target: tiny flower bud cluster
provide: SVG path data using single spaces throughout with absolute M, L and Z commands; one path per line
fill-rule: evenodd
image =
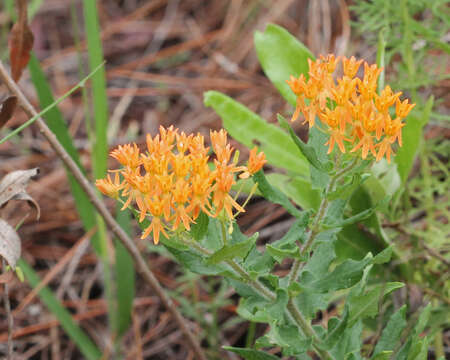
M 315 117 L 318 116 L 330 137 L 325 145 L 329 146 L 328 153 L 332 153 L 335 143 L 344 154 L 347 149 L 346 144 L 350 144 L 350 153 L 362 149 L 361 155 L 364 160 L 370 152 L 378 162 L 385 154 L 389 163 L 392 152 L 391 145 L 397 142 L 400 147 L 402 144 L 401 129 L 405 125 L 402 121 L 415 105 L 399 99 L 402 92 L 394 93 L 388 85 L 378 95 L 377 90 L 377 81 L 382 69 L 378 68 L 376 64 L 370 65 L 364 62 L 364 75 L 362 79 L 355 77 L 363 60 L 342 58 L 343 70 L 343 76 L 335 81 L 332 76 L 340 59 L 331 54 L 314 61 L 308 58 L 309 66 L 309 76 L 308 80 L 302 73 L 298 78 L 291 77 L 287 82 L 297 97 L 297 103 L 295 112 L 292 118 L 292 122 L 302 113 L 311 128 L 315 123 Z M 395 104 L 395 115 L 392 119 L 389 110 Z
M 202 211 L 210 216 L 217 217 L 222 211 L 230 219 L 234 219 L 233 208 L 241 212 L 246 211 L 228 194 L 235 183 L 235 175 L 239 173 L 245 179 L 260 170 L 266 161 L 263 153 L 257 154 L 256 147 L 250 152 L 249 167 L 236 165 L 237 157 L 232 158 L 234 150 L 228 143 L 226 130 L 211 131 L 210 135 L 213 150 L 215 154 L 214 166 L 209 165 L 208 147 L 204 145 L 203 135 L 188 135 L 171 127 L 169 128 L 160 127 L 160 133 L 154 137 L 147 135 L 147 152 L 142 154 L 136 144 L 123 145 L 112 151 L 110 155 L 118 161 L 124 168 L 115 171 L 114 181 L 109 175 L 104 179 L 97 180 L 96 185 L 103 194 L 115 198 L 122 197 L 126 199 L 122 210 L 135 203 L 140 214 L 139 221 L 142 222 L 146 217 L 151 218 L 151 223 L 143 233 L 141 238 L 145 238 L 152 233 L 154 242 L 158 244 L 161 232 L 168 237 L 167 231 L 175 231 L 182 225 L 187 231 Z

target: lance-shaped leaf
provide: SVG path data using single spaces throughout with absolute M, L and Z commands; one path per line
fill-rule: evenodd
M 241 242 L 236 243 L 232 244 L 227 244 L 210 256 L 207 261 L 208 264 L 217 264 L 223 261 L 229 260 L 235 258 L 245 258 L 251 249 L 254 245 L 258 237 L 258 233 L 255 233 L 254 235 Z
M 261 193 L 265 198 L 271 202 L 278 204 L 282 206 L 292 215 L 297 217 L 301 216 L 301 212 L 294 206 L 286 195 L 276 188 L 270 185 L 266 178 L 265 178 L 264 174 L 262 170 L 261 170 L 254 174 L 252 178 L 254 182 L 258 184 L 258 188 Z
M 273 24 L 269 24 L 263 33 L 256 31 L 254 37 L 254 42 L 258 58 L 265 73 L 281 94 L 293 107 L 296 102 L 296 97 L 286 82 L 291 76 L 298 77 L 301 73 L 306 75 L 309 69 L 308 58 L 314 59 L 314 55 L 309 50 L 306 46 L 305 46 L 286 30 L 279 26 Z
M 332 164 L 327 161 L 325 162 L 320 161 L 318 157 L 314 148 L 310 145 L 306 144 L 296 135 L 286 119 L 280 114 L 277 114 L 277 118 L 279 123 L 281 127 L 288 131 L 291 138 L 305 157 L 313 167 L 314 167 L 318 170 L 323 172 L 327 172 L 332 169 L 330 165 Z
M 351 296 L 348 300 L 350 312 L 349 326 L 352 326 L 357 320 L 369 317 L 373 317 L 377 315 L 380 298 L 386 295 L 395 290 L 404 286 L 404 284 L 399 282 L 390 282 L 386 284 L 379 284 L 374 287 L 370 290 L 363 294 L 355 296 Z
M 375 348 L 372 359 L 375 360 L 379 354 L 381 354 L 385 352 L 394 350 L 396 345 L 398 341 L 400 341 L 401 334 L 403 330 L 407 324 L 405 316 L 406 316 L 406 305 L 403 305 L 396 313 L 392 315 L 389 321 L 384 329 L 378 342 Z

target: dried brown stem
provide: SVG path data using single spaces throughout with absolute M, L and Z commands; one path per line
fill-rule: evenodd
M 103 218 L 108 227 L 127 249 L 133 258 L 135 266 L 137 270 L 161 300 L 173 317 L 194 352 L 199 360 L 206 360 L 204 353 L 192 332 L 187 326 L 187 322 L 179 312 L 170 298 L 166 293 L 149 267 L 133 241 L 118 224 L 108 210 L 102 200 L 98 198 L 95 190 L 70 156 L 59 142 L 54 134 L 48 127 L 42 118 L 38 118 L 36 122 L 42 134 L 47 140 L 58 156 L 73 175 L 83 189 L 98 212 Z M 36 111 L 11 77 L 0 61 L 0 77 L 8 88 L 11 93 L 18 97 L 19 103 L 30 118 L 37 115 Z

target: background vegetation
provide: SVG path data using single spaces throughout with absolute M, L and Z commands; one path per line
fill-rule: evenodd
M 102 177 L 108 165 L 107 150 L 125 142 L 145 143 L 145 133 L 155 133 L 159 125 L 174 125 L 187 132 L 222 128 L 222 120 L 203 104 L 203 91 L 220 90 L 245 105 L 270 123 L 277 123 L 276 113 L 288 114 L 291 110 L 263 73 L 258 61 L 258 42 L 270 41 L 262 34 L 268 23 L 281 24 L 311 49 L 314 55 L 331 53 L 352 55 L 374 62 L 383 50 L 386 81 L 418 104 L 414 114 L 417 126 L 408 129 L 403 138 L 417 150 L 416 154 L 399 152 L 394 169 L 379 165 L 376 183 L 371 183 L 372 195 L 393 194 L 395 199 L 378 220 L 377 226 L 367 221 L 357 227 L 359 238 L 343 239 L 337 255 L 357 258 L 370 249 L 381 249 L 386 242 L 395 244 L 396 257 L 389 267 L 377 269 L 377 276 L 408 283 L 406 287 L 393 293 L 382 309 L 386 319 L 399 304 L 408 304 L 408 326 L 413 327 L 426 304 L 431 303 L 429 324 L 424 333 L 433 335 L 428 354 L 432 360 L 436 353 L 449 355 L 450 344 L 448 319 L 449 293 L 449 184 L 448 177 L 449 135 L 449 51 L 450 11 L 447 3 L 441 0 L 361 1 L 269 1 L 131 0 L 83 1 L 31 0 L 29 4 L 30 27 L 35 39 L 31 61 L 19 84 L 36 107 L 43 109 L 106 61 L 87 84 L 45 115 L 46 122 L 72 157 L 83 166 L 91 179 Z M 19 169 L 40 168 L 42 174 L 29 186 L 29 192 L 41 206 L 41 218 L 37 223 L 31 215 L 23 221 L 29 210 L 25 204 L 12 204 L 2 209 L 2 216 L 12 224 L 21 224 L 22 258 L 19 263 L 27 281 L 15 280 L 8 286 L 15 323 L 13 335 L 17 353 L 24 359 L 98 358 L 100 353 L 115 354 L 118 358 L 185 359 L 192 356 L 178 328 L 152 291 L 135 275 L 130 255 L 107 231 L 85 194 L 64 168 L 36 127 L 30 126 L 0 145 L 1 175 Z M 237 295 L 219 278 L 205 278 L 180 268 L 162 246 L 155 247 L 148 240 L 137 242 L 151 268 L 188 319 L 211 359 L 237 359 L 236 355 L 221 349 L 221 345 L 244 346 L 251 343 L 267 329 L 236 317 Z M 256 197 L 237 221 L 245 234 L 259 231 L 261 245 L 285 234 L 295 220 L 280 206 Z M 0 9 L 2 61 L 8 61 L 8 39 L 16 14 L 14 0 L 4 0 Z M 270 179 L 303 207 L 315 207 L 318 200 L 313 191 L 297 193 L 286 185 L 286 176 L 274 175 Z M 18 109 L 1 132 L 1 139 L 29 118 Z M 135 239 L 138 231 L 128 214 L 117 212 L 118 220 Z M 340 298 L 336 298 L 333 307 L 320 312 L 316 320 L 321 323 L 340 310 Z M 3 306 L 0 310 L 0 341 L 7 342 L 7 324 Z M 377 341 L 382 324 L 373 323 L 374 333 L 367 336 L 366 343 Z M 227 127 L 237 140 L 245 144 L 252 139 L 232 130 L 232 122 Z M 305 139 L 306 129 L 296 124 L 298 134 Z M 270 165 L 286 168 L 290 159 Z M 38 295 L 36 289 L 43 280 L 47 286 Z M 210 93 L 209 105 L 213 104 L 215 93 Z M 235 141 L 242 153 L 248 151 Z M 272 140 L 259 137 L 261 143 Z M 279 266 L 281 274 L 287 267 Z

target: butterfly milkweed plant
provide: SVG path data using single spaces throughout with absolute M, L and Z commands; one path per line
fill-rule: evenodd
M 384 69 L 361 59 L 330 55 L 315 57 L 284 29 L 271 24 L 264 33 L 255 34 L 256 51 L 264 71 L 286 100 L 293 105 L 291 122 L 305 125 L 309 130 L 307 144 L 299 138 L 283 115 L 278 114 L 279 126 L 268 123 L 239 103 L 219 92 L 210 91 L 205 94 L 205 103 L 222 117 L 225 129 L 210 132 L 209 139 L 200 134 L 187 134 L 173 127 L 161 127 L 157 136 L 147 135 L 145 150 L 134 144 L 121 145 L 109 154 L 121 165 L 105 178 L 97 180 L 96 185 L 102 193 L 119 201 L 123 209 L 131 208 L 142 228 L 141 238 L 167 248 L 180 263 L 195 273 L 223 276 L 240 297 L 237 315 L 251 322 L 263 324 L 260 337 L 249 341 L 246 348 L 223 346 L 247 359 L 277 359 L 281 356 L 299 359 L 418 359 L 427 352 L 428 336 L 420 336 L 430 309 L 425 309 L 416 324 L 406 328 L 406 308 L 383 307 L 384 297 L 404 284 L 383 281 L 383 269 L 396 251 L 381 228 L 378 211 L 389 206 L 391 198 L 372 190 L 378 183 L 372 167 L 382 165 L 388 171 L 395 171 L 395 157 L 402 145 L 402 131 L 408 123 L 408 115 L 414 107 L 405 96 L 379 81 Z M 236 216 L 247 211 L 246 204 L 256 194 L 282 206 L 296 220 L 281 239 L 267 243 L 258 240 L 258 232 L 248 237 L 237 227 Z M 229 142 L 228 135 L 251 148 L 248 159 L 242 159 Z M 376 341 L 365 342 L 365 335 L 377 331 Z M 263 166 L 280 170 L 264 176 Z

